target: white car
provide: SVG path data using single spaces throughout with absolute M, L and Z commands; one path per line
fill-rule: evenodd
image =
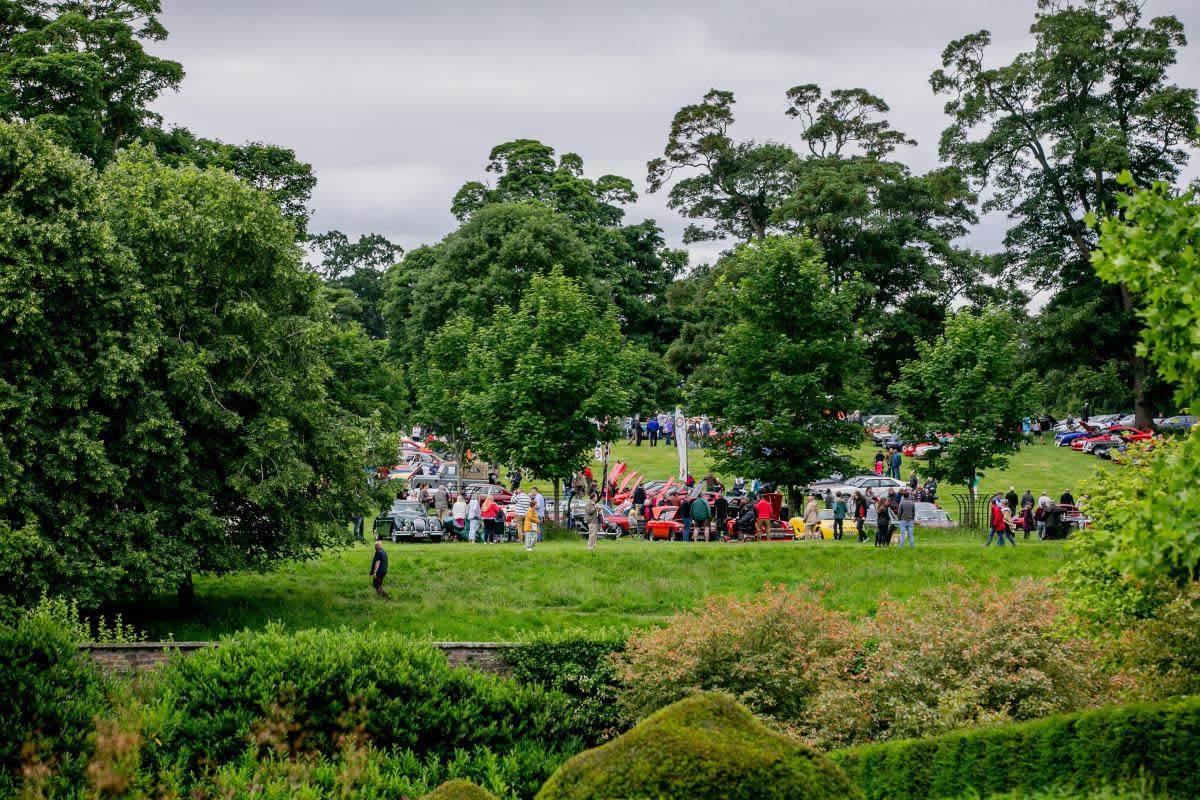
M 898 491 L 907 486 L 905 482 L 892 478 L 870 474 L 853 477 L 841 484 L 811 487 L 809 494 L 815 492 L 823 495 L 828 490 L 835 495 L 839 493 L 851 496 L 856 490 L 865 493 L 868 488 L 875 495 L 886 494 L 889 488 Z

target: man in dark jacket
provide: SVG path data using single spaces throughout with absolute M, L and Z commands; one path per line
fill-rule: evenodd
M 377 596 L 384 598 L 388 598 L 388 594 L 383 588 L 384 580 L 388 571 L 388 556 L 386 552 L 383 548 L 382 542 L 375 541 L 375 553 L 371 565 L 369 574 L 373 577 L 373 583 Z
M 727 521 L 729 508 L 727 500 L 723 494 L 719 494 L 716 498 L 713 505 L 714 513 L 714 525 L 718 538 L 723 537 L 727 535 Z
M 646 518 L 646 491 L 640 483 L 634 490 L 632 497 L 632 505 L 641 517 Z
M 1008 506 L 1011 512 L 1015 515 L 1020 507 L 1018 504 L 1018 496 L 1015 491 L 1015 486 L 1011 486 L 1004 499 L 1008 502 Z

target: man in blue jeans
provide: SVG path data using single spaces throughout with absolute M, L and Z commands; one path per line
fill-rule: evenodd
M 915 504 L 912 499 L 910 490 L 904 489 L 898 510 L 900 538 L 899 546 L 904 548 L 906 539 L 910 548 L 915 548 L 914 534 L 915 514 Z
M 891 461 L 891 477 L 900 480 L 901 478 L 901 467 L 902 461 L 900 449 L 894 449 Z

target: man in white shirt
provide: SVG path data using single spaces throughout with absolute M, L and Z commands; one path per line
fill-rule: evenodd
M 482 525 L 481 507 L 478 499 L 478 495 L 476 494 L 471 496 L 470 500 L 467 507 L 468 537 L 469 543 L 475 543 L 478 532 Z

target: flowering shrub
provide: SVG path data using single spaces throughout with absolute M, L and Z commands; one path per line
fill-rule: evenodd
M 766 721 L 824 749 L 929 734 L 997 720 L 1019 720 L 1088 707 L 1112 697 L 1118 687 L 1104 675 L 1096 646 L 1083 639 L 1056 636 L 1059 599 L 1046 582 L 1029 581 L 1003 592 L 993 584 L 931 590 L 910 604 L 884 603 L 876 618 L 852 622 L 845 614 L 825 609 L 817 592 L 770 587 L 750 598 L 710 598 L 694 612 L 676 615 L 664 629 L 635 633 L 618 662 L 621 707 L 628 717 L 642 716 L 695 692 L 718 689 L 729 693 Z
M 617 656 L 621 709 L 627 720 L 636 721 L 695 692 L 719 689 L 730 694 L 759 717 L 785 724 L 800 718 L 826 673 L 844 670 L 852 661 L 856 631 L 845 614 L 825 609 L 820 595 L 807 589 L 790 590 L 767 584 L 759 595 L 748 597 L 709 597 L 697 611 L 675 615 L 666 628 L 636 632 L 627 642 L 625 653 Z
M 1100 654 L 1088 640 L 1055 636 L 1059 613 L 1059 596 L 1043 581 L 1025 581 L 1003 592 L 994 583 L 969 587 L 952 586 L 926 592 L 915 605 L 884 602 L 875 619 L 862 624 L 862 635 L 874 645 L 865 650 L 860 665 L 846 679 L 825 681 L 797 725 L 804 737 L 818 746 L 831 747 L 927 735 L 996 721 L 1029 719 L 1085 708 L 1115 694 L 1116 686 L 1102 673 Z

